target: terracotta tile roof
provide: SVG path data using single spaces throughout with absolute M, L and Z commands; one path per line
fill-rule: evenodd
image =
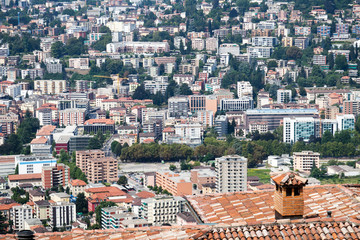
M 73 186 L 86 186 L 87 184 L 83 181 L 79 179 L 74 179 L 70 181 L 70 184 Z
M 31 142 L 31 144 L 45 144 L 48 140 L 46 137 L 42 136 L 41 137 L 33 139 Z
M 339 221 L 341 222 L 331 221 L 308 222 L 296 223 L 291 222 L 285 223 L 281 223 L 261 225 L 247 225 L 230 227 L 220 228 L 215 227 L 207 233 L 199 238 L 203 240 L 212 239 L 222 239 L 220 240 L 235 239 L 257 240 L 260 239 L 282 239 L 286 240 L 321 239 L 325 240 L 332 239 L 360 239 L 360 228 L 358 223 L 354 223 L 351 221 Z M 360 222 L 357 219 L 356 222 Z
M 87 120 L 84 124 L 84 125 L 97 124 L 115 124 L 114 120 L 108 119 L 91 119 Z
M 0 211 L 10 210 L 13 206 L 19 206 L 22 204 L 16 203 L 12 203 L 8 204 L 0 204 Z
M 273 194 L 274 196 L 274 190 L 267 190 L 248 192 L 238 192 L 234 193 L 218 194 L 199 196 L 185 196 L 204 223 L 219 223 L 230 224 L 244 222 L 249 224 L 254 223 L 270 222 L 275 220 Z M 333 217 L 355 217 L 360 215 L 360 185 L 321 185 L 319 186 L 312 186 L 304 187 L 304 216 L 317 215 L 323 217 L 327 217 L 327 211 L 331 211 Z
M 155 194 L 147 191 L 142 191 L 136 194 L 138 197 L 143 199 L 155 197 Z
M 10 181 L 23 180 L 42 179 L 41 178 L 41 173 L 36 173 L 32 174 L 28 174 L 14 175 L 9 175 L 8 178 Z
M 47 136 L 51 134 L 56 128 L 56 126 L 52 125 L 47 125 L 43 126 L 40 130 L 39 129 L 36 135 L 39 136 Z

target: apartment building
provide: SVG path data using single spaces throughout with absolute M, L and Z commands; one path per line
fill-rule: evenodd
M 229 155 L 215 159 L 216 179 L 216 189 L 218 193 L 234 192 L 241 191 L 247 191 L 247 158 L 237 155 Z
M 31 206 L 27 205 L 23 204 L 25 205 L 15 206 L 13 206 L 10 211 L 10 218 L 13 222 L 13 228 L 16 232 L 17 231 L 25 230 L 25 220 L 30 219 L 34 218 L 33 217 L 32 211 L 33 211 Z
M 318 36 L 323 37 L 329 37 L 331 32 L 331 27 L 329 26 L 321 25 L 323 26 L 318 26 L 317 28 L 317 32 Z
M 215 170 L 208 168 L 200 168 L 198 169 L 192 169 L 191 172 L 191 182 L 194 184 L 196 184 L 198 189 L 201 190 L 202 190 L 204 184 L 211 184 L 211 183 L 215 184 L 216 182 L 216 174 Z
M 313 167 L 314 163 L 319 169 L 320 165 L 320 153 L 318 153 L 310 151 L 304 151 L 300 152 L 294 152 L 293 154 L 293 158 L 294 170 L 305 171 L 310 172 Z
M 110 43 L 106 45 L 106 52 L 111 53 L 115 53 L 119 52 L 122 53 L 126 53 L 128 52 L 137 54 L 150 53 L 155 53 L 169 52 L 170 48 L 168 43 L 166 42 L 139 42 L 135 41 L 133 42 L 126 42 Z
M 201 38 L 193 38 L 192 41 L 192 49 L 201 51 L 202 50 L 205 48 L 205 40 Z
M 326 65 L 326 56 L 324 55 L 314 55 L 313 58 L 313 64 L 316 65 Z
M 253 37 L 252 40 L 252 44 L 253 46 L 262 47 L 272 47 L 278 44 L 278 42 L 277 38 L 273 37 L 264 37 L 258 36 L 260 37 Z
M 70 58 L 69 61 L 69 68 L 79 69 L 83 69 L 85 70 L 89 69 L 89 58 Z
M 34 201 L 34 216 L 39 219 L 41 220 L 45 220 L 50 219 L 51 204 L 50 203 L 48 200 L 40 200 L 38 201 Z
M 57 165 L 53 167 L 47 166 L 42 168 L 42 187 L 45 189 L 49 189 L 53 187 L 61 186 L 65 188 L 68 184 L 70 180 L 70 169 L 67 165 L 59 163 Z
M 311 27 L 305 27 L 295 26 L 295 35 L 307 36 L 311 34 Z
M 72 108 L 68 108 L 70 109 L 66 109 L 59 111 L 59 126 L 67 126 L 80 125 L 84 124 L 85 120 L 86 113 L 86 109 Z
M 35 80 L 34 83 L 34 89 L 35 91 L 39 91 L 43 94 L 59 94 L 64 92 L 65 90 L 66 92 L 66 80 Z
M 175 96 L 177 97 L 172 97 L 168 99 L 168 111 L 169 117 L 179 118 L 188 116 L 189 108 L 189 100 L 187 96 Z
M 251 57 L 252 58 L 270 58 L 273 51 L 273 47 L 248 47 L 247 50 Z
M 95 134 L 99 131 L 101 131 L 105 134 L 108 130 L 110 133 L 114 133 L 115 129 L 115 124 L 114 120 L 108 119 L 88 119 L 84 124 L 84 132 L 89 133 L 94 132 Z
M 246 81 L 240 81 L 238 82 L 237 83 L 237 92 L 238 98 L 247 97 L 253 98 L 253 88 L 250 82 Z
M 171 196 L 167 197 L 159 197 L 143 199 L 141 201 L 141 205 L 142 209 L 139 215 L 143 218 L 147 220 L 149 224 L 156 226 L 161 226 L 164 224 L 175 224 L 177 219 L 177 214 L 185 211 L 185 201 L 182 197 L 176 196 Z
M 175 196 L 193 195 L 192 194 L 192 183 L 190 180 L 190 173 L 187 172 L 175 173 L 168 171 L 158 171 L 156 174 L 156 186 L 160 187 L 161 186 L 162 188 Z
M 281 89 L 277 90 L 277 102 L 280 103 L 287 103 L 291 101 L 292 99 L 292 91 L 290 90 L 284 89 Z
M 118 161 L 111 157 L 105 157 L 105 153 L 100 150 L 89 150 L 85 151 L 76 151 L 76 164 L 83 172 L 86 176 L 89 182 L 94 183 L 104 182 L 108 182 L 112 183 L 118 180 Z
M 130 212 L 126 209 L 122 207 L 109 207 L 105 208 L 102 208 L 101 213 L 101 223 L 102 229 L 117 229 L 121 228 L 122 229 L 130 227 L 132 228 L 143 227 L 151 226 L 146 219 L 142 219 L 138 217 L 135 213 L 131 212 Z
M 85 182 L 79 179 L 74 179 L 72 180 L 71 180 L 69 184 L 70 190 L 70 191 L 72 194 L 72 195 L 76 196 L 80 193 L 83 193 L 85 190 L 85 188 L 87 185 Z
M 52 202 L 50 208 L 50 226 L 53 227 L 60 228 L 65 227 L 66 229 L 70 229 L 72 224 L 72 223 L 76 222 L 76 206 L 74 203 L 64 202 Z

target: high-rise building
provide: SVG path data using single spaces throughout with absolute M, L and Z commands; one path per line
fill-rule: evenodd
M 76 206 L 74 203 L 64 202 L 53 202 L 55 203 L 51 203 L 50 210 L 50 224 L 54 229 L 54 227 L 59 228 L 65 227 L 66 229 L 71 228 L 71 224 L 75 222 L 76 222 Z
M 287 103 L 291 101 L 292 97 L 292 92 L 293 91 L 284 89 L 281 89 L 277 90 L 277 102 L 280 103 Z
M 52 167 L 56 165 L 57 159 L 53 158 L 51 154 L 36 154 L 32 155 L 19 155 L 15 157 L 15 166 L 18 165 L 18 168 L 19 174 L 26 174 L 41 173 L 43 167 L 50 166 Z
M 226 116 L 224 115 L 220 115 L 216 117 L 214 123 L 215 130 L 217 133 L 219 137 L 223 137 L 227 135 L 228 133 L 228 120 Z
M 68 166 L 60 163 L 53 167 L 47 166 L 49 167 L 43 167 L 42 172 L 42 187 L 45 189 L 49 189 L 55 186 L 61 186 L 66 187 L 68 184 L 70 180 L 70 170 Z
M 72 108 L 68 108 L 70 109 L 66 109 L 59 111 L 59 124 L 60 126 L 64 126 L 79 125 L 84 124 L 85 121 L 86 109 Z
M 34 90 L 42 91 L 40 92 L 43 94 L 58 94 L 63 93 L 66 89 L 66 80 L 35 80 L 34 83 Z
M 85 151 L 76 151 L 76 164 L 82 171 L 86 176 L 89 182 L 93 183 L 106 182 L 115 182 L 118 178 L 118 162 L 115 158 L 109 157 L 105 157 L 105 153 L 100 150 L 89 150 Z
M 237 83 L 237 92 L 238 98 L 247 97 L 253 98 L 253 88 L 250 82 L 246 81 L 240 81 L 238 82 Z
M 314 164 L 319 168 L 320 166 L 320 154 L 315 152 L 309 151 L 304 151 L 300 152 L 294 152 L 293 154 L 293 158 L 294 170 L 307 171 L 311 171 L 312 168 Z
M 183 212 L 185 208 L 185 201 L 182 197 L 176 196 L 172 196 L 168 197 L 160 197 L 143 199 L 141 202 L 142 210 L 139 216 L 147 220 L 149 224 L 156 226 L 160 226 L 164 224 L 176 224 L 177 214 Z
M 253 109 L 254 107 L 253 103 L 253 99 L 249 97 L 241 97 L 243 98 L 235 99 L 221 99 L 220 105 L 220 109 L 224 111 L 244 111 L 248 109 Z
M 13 206 L 11 210 L 10 211 L 10 218 L 13 222 L 13 229 L 17 231 L 24 230 L 25 228 L 24 224 L 26 219 L 31 219 L 33 218 L 32 211 L 32 207 L 28 205 L 21 205 L 19 206 Z
M 181 97 L 183 96 L 175 96 L 177 97 L 172 97 L 168 99 L 168 109 L 169 117 L 173 117 L 178 118 L 184 116 L 182 117 L 186 117 L 188 115 L 189 107 L 189 100 L 187 96 Z
M 216 183 L 216 188 L 217 192 L 222 193 L 230 192 L 245 191 L 247 190 L 247 158 L 241 156 L 235 155 L 230 155 L 216 158 L 215 163 L 216 172 L 217 176 Z

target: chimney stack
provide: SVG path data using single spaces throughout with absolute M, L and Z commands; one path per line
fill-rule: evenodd
M 302 218 L 304 213 L 304 205 L 303 188 L 307 183 L 307 179 L 301 177 L 295 173 L 291 172 L 283 174 L 272 177 L 272 179 L 275 183 L 276 187 L 274 197 L 275 219 L 292 218 Z

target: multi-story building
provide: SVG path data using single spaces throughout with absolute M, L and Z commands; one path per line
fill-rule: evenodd
M 282 124 L 284 118 L 289 117 L 319 117 L 319 111 L 316 109 L 254 109 L 250 110 L 250 109 L 245 112 L 245 117 L 244 115 L 246 127 L 248 130 L 249 123 L 256 121 L 267 122 L 269 131 L 275 130 L 278 127 Z
M 170 48 L 168 43 L 166 42 L 142 42 L 134 41 L 132 42 L 126 42 L 110 43 L 106 45 L 106 52 L 111 53 L 115 53 L 119 52 L 122 53 L 126 53 L 128 52 L 137 54 L 150 53 L 158 53 L 169 52 Z
M 74 136 L 70 137 L 68 144 L 68 149 L 70 154 L 75 151 L 77 151 L 86 150 L 88 146 L 90 141 L 93 137 L 92 135 L 76 135 L 78 136 Z
M 295 35 L 307 36 L 311 34 L 311 27 L 305 27 L 295 26 Z
M 74 179 L 70 181 L 69 185 L 71 194 L 75 196 L 76 196 L 80 193 L 83 193 L 85 190 L 85 188 L 87 185 L 85 182 L 79 179 Z
M 269 131 L 268 128 L 268 123 L 266 122 L 262 122 L 257 121 L 249 123 L 249 133 L 253 133 L 253 132 L 257 131 L 261 134 L 263 134 Z
M 355 116 L 351 114 L 347 115 L 340 115 L 336 117 L 337 125 L 337 127 L 338 131 L 347 130 L 353 130 L 355 127 Z
M 244 111 L 248 109 L 253 109 L 254 107 L 253 99 L 249 97 L 241 97 L 243 98 L 235 99 L 221 99 L 220 105 L 220 109 L 224 111 Z
M 106 182 L 113 182 L 117 181 L 118 177 L 118 161 L 111 157 L 105 157 L 105 153 L 100 150 L 89 150 L 85 151 L 76 151 L 76 164 L 82 171 L 87 177 L 88 181 L 93 183 Z
M 98 131 L 102 131 L 104 133 L 108 132 L 113 133 L 114 133 L 115 129 L 115 124 L 114 120 L 108 119 L 88 119 L 84 124 L 84 132 L 89 133 L 93 132 L 94 133 L 96 134 Z
M 300 37 L 302 38 L 295 38 L 294 42 L 294 46 L 295 46 L 301 49 L 306 49 L 309 45 L 309 38 L 305 37 Z
M 149 226 L 149 225 L 146 219 L 140 219 L 136 214 L 132 212 L 128 212 L 126 208 L 120 207 L 107 207 L 101 209 L 101 225 L 102 229 L 115 229 L 131 227 L 133 228 L 140 227 L 144 227 Z
M 354 100 L 347 100 L 349 101 L 344 101 L 343 105 L 344 107 L 344 114 L 352 114 L 356 116 L 360 114 L 360 101 Z
M 45 60 L 45 63 L 47 72 L 52 73 L 62 73 L 63 69 L 61 68 L 63 67 L 62 64 L 61 64 L 59 59 L 51 58 L 49 58 Z
M 174 118 L 184 117 L 188 116 L 189 108 L 189 100 L 187 96 L 175 96 L 177 97 L 172 97 L 168 99 L 168 109 L 169 117 L 176 117 Z
M 331 32 L 331 27 L 329 26 L 321 25 L 323 26 L 318 26 L 317 28 L 317 32 L 318 36 L 323 37 L 329 37 Z
M 349 24 L 337 23 L 336 26 L 336 33 L 339 34 L 348 34 L 349 32 Z
M 284 118 L 283 121 L 284 125 L 283 132 L 283 141 L 287 143 L 294 143 L 300 140 L 300 139 L 304 141 L 309 141 L 311 137 L 315 137 L 315 138 L 320 136 L 320 123 L 314 118 Z
M 213 37 L 212 38 L 208 38 L 205 40 L 206 50 L 209 51 L 217 51 L 218 47 L 218 39 Z
M 292 92 L 293 91 L 284 89 L 281 89 L 277 90 L 277 102 L 280 103 L 287 103 L 291 101 L 292 99 Z
M 39 120 L 40 126 L 51 125 L 52 123 L 52 110 L 48 108 L 44 108 L 37 111 L 37 117 Z
M 252 45 L 258 47 L 272 47 L 277 45 L 278 43 L 278 41 L 276 37 L 253 37 L 252 40 Z
M 13 206 L 11 210 L 10 211 L 10 218 L 13 222 L 13 229 L 16 231 L 20 231 L 25 229 L 25 220 L 33 218 L 32 207 L 28 205 L 22 205 L 18 206 Z
M 53 158 L 51 154 L 46 154 L 44 155 L 17 155 L 15 158 L 15 167 L 17 164 L 19 174 L 26 174 L 41 173 L 43 167 L 50 166 L 52 167 L 56 165 L 57 159 Z
M 80 125 L 84 124 L 85 120 L 86 113 L 86 109 L 72 108 L 67 108 L 69 109 L 60 110 L 59 113 L 59 126 L 65 126 Z
M 313 58 L 313 64 L 316 65 L 326 65 L 326 55 L 314 55 Z
M 223 137 L 227 135 L 228 133 L 228 120 L 226 116 L 224 115 L 220 115 L 216 117 L 214 123 L 215 130 L 217 133 L 219 137 Z
M 219 46 L 218 53 L 220 55 L 226 54 L 239 55 L 240 53 L 240 48 L 238 44 L 228 43 L 224 43 L 226 44 L 222 44 Z
M 246 81 L 240 81 L 238 82 L 237 83 L 237 92 L 238 98 L 247 97 L 253 98 L 253 88 L 250 82 Z
M 248 50 L 248 52 L 252 58 L 270 58 L 273 51 L 273 48 L 271 47 L 248 47 L 247 52 Z
M 160 187 L 161 186 L 162 188 L 175 196 L 193 195 L 192 194 L 192 184 L 190 178 L 190 173 L 188 172 L 175 173 L 168 171 L 159 171 L 157 172 L 156 173 L 156 186 Z
M 216 172 L 213 170 L 209 168 L 201 168 L 197 169 L 192 169 L 191 172 L 191 182 L 194 184 L 196 184 L 198 189 L 201 190 L 203 189 L 203 185 L 206 184 L 215 184 L 216 180 Z
M 53 187 L 61 186 L 65 188 L 68 184 L 70 180 L 70 169 L 67 165 L 59 163 L 55 166 L 53 167 L 47 166 L 49 167 L 43 167 L 42 170 L 42 187 L 45 189 L 49 189 Z
M 64 92 L 65 90 L 66 92 L 66 80 L 35 80 L 34 83 L 34 90 L 40 91 L 43 94 L 59 94 Z
M 293 46 L 294 38 L 292 37 L 283 37 L 281 41 L 282 41 L 283 48 L 284 47 L 289 47 Z
M 201 51 L 202 50 L 205 48 L 205 40 L 201 38 L 194 38 L 191 40 L 192 42 L 191 41 L 192 45 L 192 49 Z
M 319 168 L 320 166 L 320 153 L 318 153 L 310 151 L 304 151 L 300 152 L 294 152 L 293 155 L 294 170 L 305 171 L 311 171 L 314 165 Z
M 175 224 L 177 219 L 177 214 L 185 211 L 185 201 L 182 197 L 176 196 L 170 196 L 168 197 L 163 197 L 149 198 L 141 200 L 142 211 L 140 212 L 140 216 L 148 221 L 148 223 L 157 226 L 161 226 L 164 224 Z
M 216 180 L 216 188 L 218 193 L 234 192 L 241 191 L 247 191 L 247 159 L 241 156 L 235 155 L 229 155 L 215 159 L 215 165 L 217 177 Z
M 89 58 L 70 58 L 69 61 L 69 68 L 80 69 L 89 69 Z
M 342 55 L 346 57 L 347 61 L 349 61 L 349 58 L 350 50 L 340 50 L 334 49 L 336 50 L 330 50 L 327 52 L 334 55 L 334 58 L 335 60 L 338 55 Z
M 58 229 L 64 227 L 67 229 L 71 228 L 72 223 L 76 222 L 76 206 L 74 203 L 64 202 L 53 202 L 55 203 L 51 203 L 50 210 L 50 226 L 58 228 Z
M 50 203 L 48 200 L 40 200 L 38 201 L 34 201 L 34 216 L 39 219 L 41 220 L 45 220 L 50 219 L 51 204 Z

